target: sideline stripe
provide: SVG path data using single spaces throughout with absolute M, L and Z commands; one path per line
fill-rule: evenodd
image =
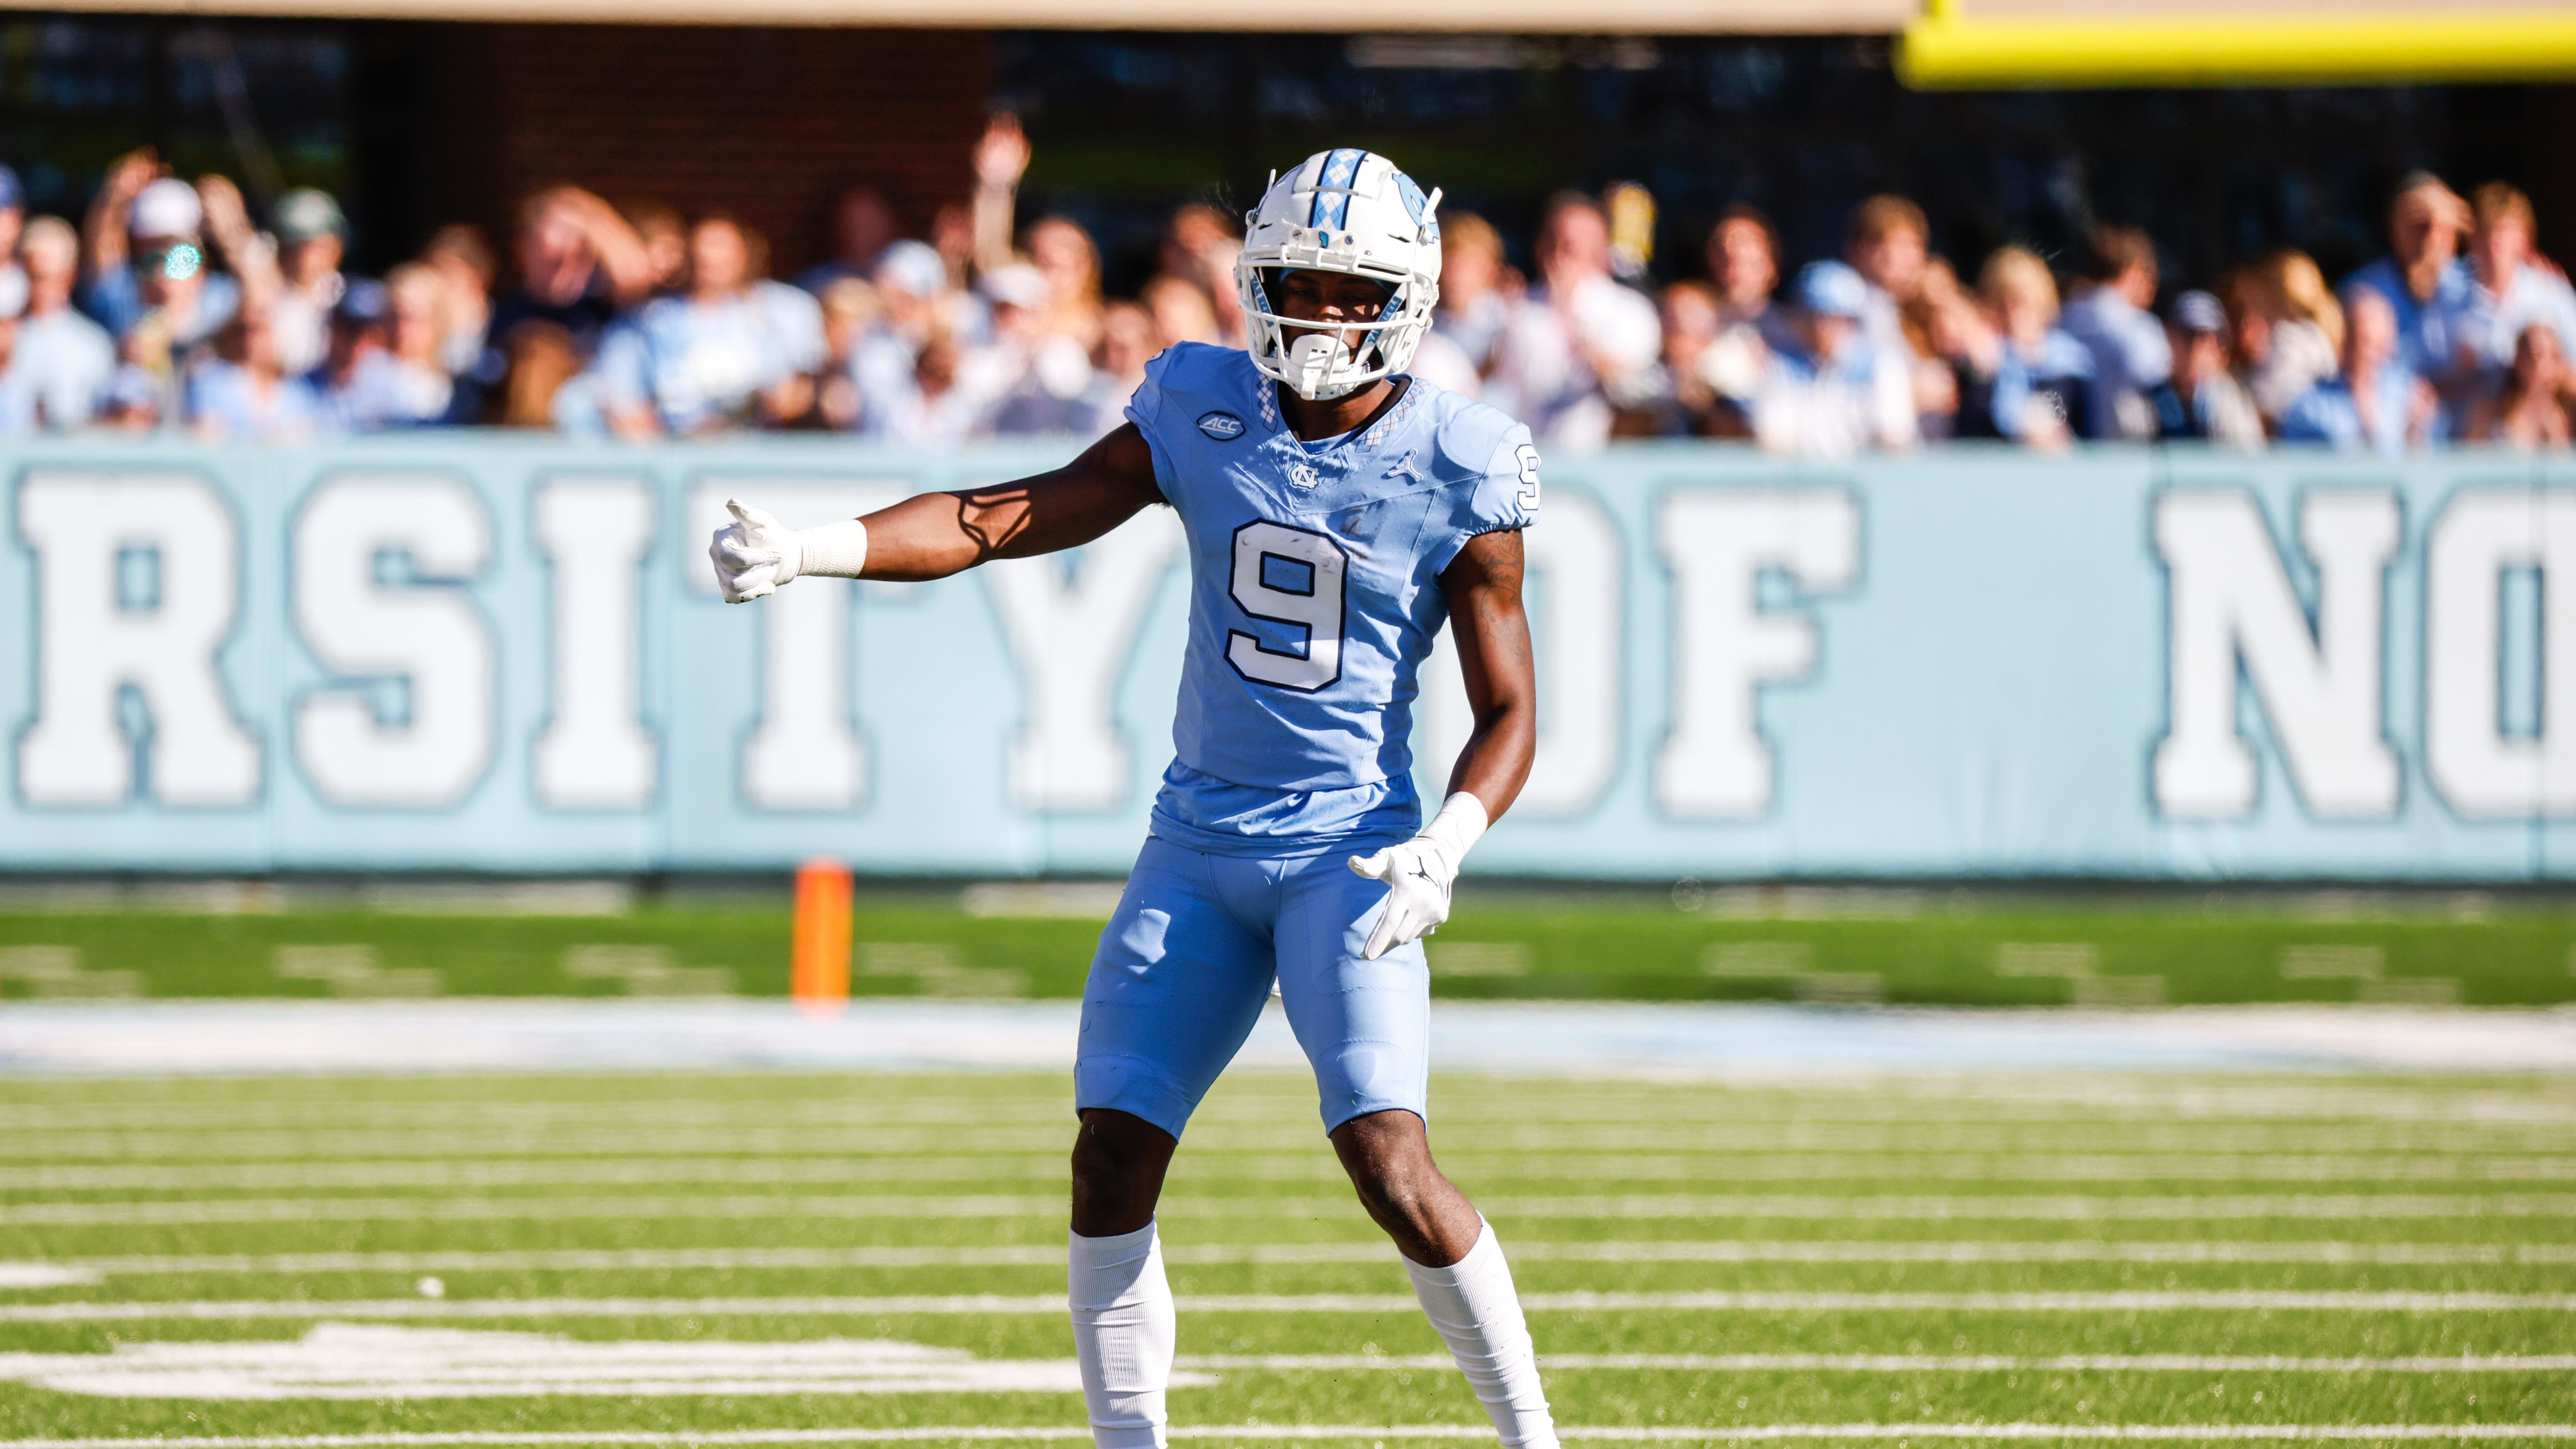
M 1541 1367 L 1551 1370 L 1671 1370 L 1701 1372 L 1831 1371 L 1878 1373 L 1965 1373 L 2011 1371 L 2399 1373 L 2518 1373 L 2576 1371 L 2576 1354 L 2467 1357 L 2323 1358 L 2163 1355 L 2106 1355 L 2049 1357 L 1772 1354 L 1703 1355 L 1681 1354 L 1540 1354 Z M 1176 1368 L 1203 1371 L 1266 1371 L 1443 1370 L 1455 1367 L 1448 1355 L 1304 1355 L 1182 1356 L 1176 1359 Z
M 2576 1194 L 2460 1194 L 2443 1195 L 2275 1194 L 2204 1197 L 1697 1195 L 1659 1194 L 1582 1197 L 1486 1197 L 1481 1204 L 1489 1217 L 1605 1219 L 1760 1218 L 1904 1220 L 2162 1220 L 2576 1217 Z M 528 1198 L 309 1198 L 182 1201 L 127 1200 L 0 1205 L 0 1226 L 191 1225 L 286 1221 L 656 1219 L 798 1217 L 1061 1217 L 1062 1196 L 978 1195 L 951 1197 L 891 1194 Z M 1307 1217 L 1348 1213 L 1348 1199 L 1253 1194 L 1237 1197 L 1176 1196 L 1165 1200 L 1173 1212 Z
M 836 1184 L 865 1181 L 1065 1180 L 1064 1153 L 873 1154 L 820 1151 L 800 1156 L 682 1157 L 461 1157 L 437 1159 L 136 1165 L 63 1164 L 0 1168 L 0 1192 L 181 1191 L 212 1189 L 411 1188 L 723 1183 Z M 2218 1157 L 2063 1155 L 1925 1157 L 1917 1154 L 1705 1155 L 1590 1153 L 1563 1156 L 1469 1149 L 1444 1155 L 1453 1170 L 1492 1172 L 1530 1181 L 1719 1178 L 1741 1182 L 1865 1181 L 2008 1182 L 2576 1182 L 2576 1156 L 2419 1157 L 2236 1155 Z M 1321 1154 L 1242 1157 L 1216 1154 L 1195 1169 L 1207 1180 L 1338 1181 L 1339 1168 Z
M 2341 1425 L 2265 1424 L 1838 1423 L 1678 1427 L 1557 1427 L 1560 1438 L 1604 1442 L 1654 1442 L 1888 1439 L 2189 1441 L 2576 1440 L 2576 1424 L 2504 1423 Z M 981 1426 L 707 1431 L 471 1432 L 219 1437 L 34 1438 L 0 1439 L 0 1449 L 439 1449 L 443 1446 L 574 1445 L 669 1446 L 915 1442 L 949 1440 L 985 1442 L 1089 1441 L 1088 1427 L 993 1428 Z M 1490 1426 L 1453 1424 L 1369 1425 L 1248 1424 L 1234 1427 L 1174 1426 L 1171 1439 L 1323 1441 L 1394 1439 L 1486 1440 L 1494 1437 Z
M 1778 1241 L 1562 1242 L 1516 1240 L 1508 1251 L 1515 1261 L 1727 1263 L 2070 1263 L 2404 1265 L 2576 1265 L 2576 1244 L 2377 1243 L 2330 1241 Z M 10 1269 L 49 1270 L 92 1282 L 100 1276 L 268 1273 L 822 1269 L 845 1268 L 1060 1267 L 1065 1251 L 1052 1245 L 935 1247 L 475 1250 L 306 1253 L 91 1256 L 24 1262 L 0 1260 L 0 1287 L 12 1287 Z M 1177 1265 L 1385 1264 L 1394 1251 L 1381 1242 L 1276 1245 L 1165 1244 L 1165 1261 Z
M 0 1322 L 29 1323 L 161 1320 L 340 1319 L 509 1319 L 706 1316 L 840 1316 L 1061 1314 L 1067 1311 L 1064 1296 L 980 1294 L 785 1297 L 204 1300 L 0 1304 Z M 1862 1311 L 2117 1312 L 2176 1310 L 2382 1312 L 2576 1312 L 2576 1293 L 2211 1290 L 2091 1292 L 1569 1292 L 1524 1294 L 1520 1302 L 1529 1311 L 1610 1312 L 1701 1310 L 1756 1312 Z M 1214 1313 L 1409 1313 L 1418 1306 L 1409 1294 L 1318 1293 L 1177 1296 L 1180 1310 Z

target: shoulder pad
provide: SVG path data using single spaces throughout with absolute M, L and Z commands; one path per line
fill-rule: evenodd
M 1445 477 L 1481 477 L 1492 464 L 1496 454 L 1519 424 L 1500 410 L 1485 404 L 1462 400 L 1457 409 L 1439 423 L 1435 442 Z

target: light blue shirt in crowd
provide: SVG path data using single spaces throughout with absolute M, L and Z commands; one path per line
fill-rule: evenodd
M 2385 456 L 2401 456 L 2409 449 L 2408 421 L 2417 378 L 2401 366 L 2391 365 L 2380 368 L 2372 382 L 2374 413 L 2371 426 L 2366 430 L 2348 378 L 2339 376 L 2320 382 L 2283 412 L 2278 426 L 2281 443 L 2321 444 L 2339 451 L 2366 451 Z
M 2564 356 L 2576 360 L 2576 290 L 2564 276 L 2527 263 L 2517 270 L 2500 295 L 2474 280 L 2451 328 L 2455 344 L 2469 355 L 2485 383 L 2494 383 L 2511 365 L 2520 336 L 2533 325 L 2546 325 L 2556 332 Z
M 2473 305 L 2474 281 L 2466 262 L 2455 258 L 2439 272 L 2432 298 L 2419 301 L 2405 283 L 2403 272 L 2392 256 L 2367 265 L 2345 280 L 2344 289 L 2364 285 L 2386 298 L 2397 318 L 2399 341 L 2397 361 L 2412 375 L 2437 381 L 2451 375 L 2457 365 L 2458 324 Z
M 796 288 L 762 286 L 745 295 L 705 303 L 681 296 L 658 298 L 608 329 L 594 364 L 599 404 L 608 412 L 639 406 L 651 407 L 669 432 L 685 434 L 719 419 L 741 415 L 750 409 L 757 395 L 819 359 L 821 330 L 819 308 Z M 801 300 L 801 308 L 781 299 L 782 292 Z M 804 310 L 813 312 L 808 338 Z
M 11 384 L 29 394 L 43 427 L 60 430 L 84 427 L 94 416 L 105 388 L 117 365 L 113 341 L 102 327 L 67 307 L 43 315 L 21 317 L 6 374 Z
M 318 370 L 307 379 L 321 401 L 327 430 L 342 433 L 388 430 L 438 424 L 445 420 L 454 396 L 453 382 L 443 370 L 406 363 L 388 352 L 372 349 L 355 363 L 347 380 L 334 387 L 323 370 Z
M 2094 439 L 2151 438 L 2156 434 L 2154 411 L 2144 394 L 2169 380 L 2173 366 L 2170 342 L 2162 322 L 2110 286 L 2095 286 L 2070 301 L 2063 310 L 2059 326 L 2085 347 L 2091 356 L 2093 384 L 2089 391 L 2085 435 Z
M 329 430 L 329 420 L 319 394 L 301 377 L 282 378 L 264 400 L 256 393 L 247 370 L 227 361 L 209 359 L 190 370 L 184 383 L 185 415 L 189 426 L 222 441 L 299 442 Z
M 125 337 L 150 309 L 143 297 L 139 281 L 130 267 L 117 267 L 91 277 L 76 291 L 75 303 L 119 340 Z M 173 350 L 192 346 L 211 337 L 238 312 L 242 295 L 234 277 L 221 273 L 207 273 L 204 278 L 192 320 L 186 330 L 172 337 Z
M 2045 384 L 2064 379 L 2083 379 L 2090 395 L 2094 364 L 2091 351 L 2066 331 L 2053 328 L 2044 335 L 2037 349 L 2028 355 L 2007 339 L 1992 388 L 1991 415 L 1999 436 L 2019 441 L 2024 436 L 2030 401 Z M 2088 419 L 2071 417 L 2064 419 L 2070 430 L 2083 435 Z

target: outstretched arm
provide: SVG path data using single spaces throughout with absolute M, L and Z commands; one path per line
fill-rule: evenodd
M 1451 774 L 1448 798 L 1416 838 L 1348 861 L 1355 873 L 1388 883 L 1388 895 L 1361 953 L 1369 960 L 1432 932 L 1448 919 L 1452 886 L 1464 857 L 1493 819 L 1500 817 L 1516 798 L 1531 768 L 1536 741 L 1536 689 L 1531 643 L 1521 597 L 1524 557 L 1521 532 L 1509 529 L 1475 536 L 1440 575 L 1475 727 Z
M 1160 498 L 1149 447 L 1133 423 L 1120 426 L 1063 468 L 1013 482 L 951 492 L 919 495 L 865 517 L 803 530 L 785 528 L 758 509 L 731 503 L 735 521 L 717 534 L 709 550 L 722 591 L 729 603 L 754 599 L 806 574 L 899 581 L 924 581 L 947 577 L 992 559 L 1027 557 L 1073 548 L 1100 537 Z

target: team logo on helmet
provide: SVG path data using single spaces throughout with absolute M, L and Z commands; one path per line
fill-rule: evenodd
M 1198 428 L 1212 439 L 1220 442 L 1233 440 L 1242 436 L 1246 429 L 1244 422 L 1233 414 L 1220 410 L 1206 413 L 1196 420 Z

